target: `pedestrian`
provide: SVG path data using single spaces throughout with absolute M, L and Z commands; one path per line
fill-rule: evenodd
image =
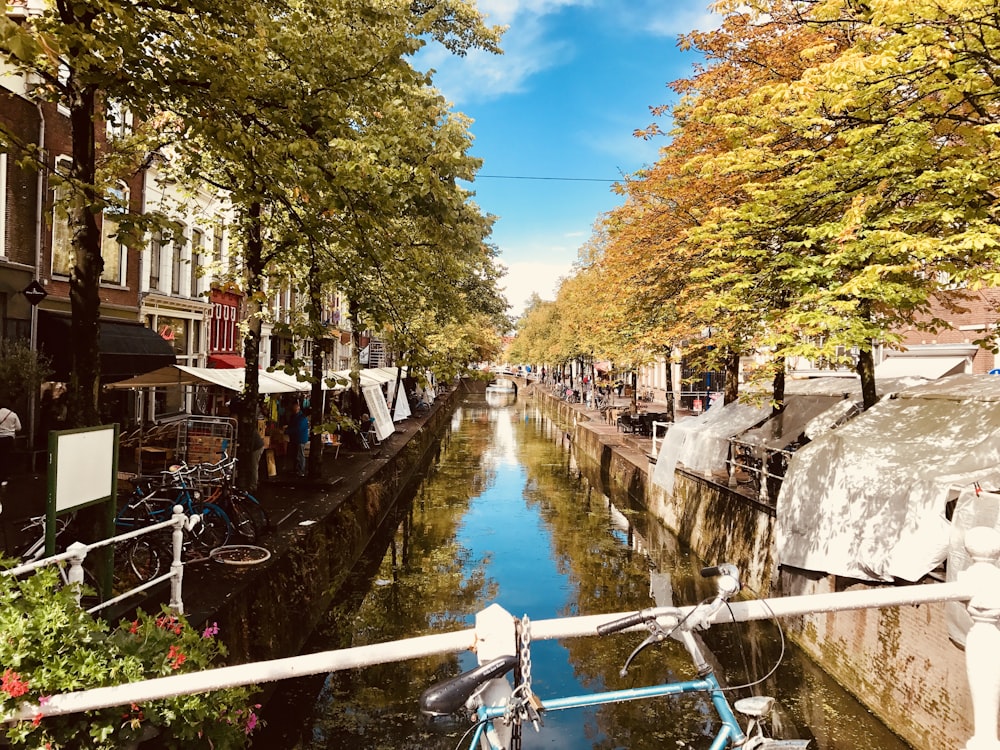
M 259 465 L 265 446 L 265 442 L 257 427 L 256 421 L 259 417 L 260 409 L 255 410 L 253 428 L 250 435 L 251 451 L 251 457 L 249 469 L 247 473 L 245 490 L 252 492 L 256 491 L 259 479 Z M 230 416 L 239 421 L 246 403 L 241 396 L 238 395 L 231 399 L 228 405 Z
M 293 464 L 293 472 L 301 477 L 305 476 L 306 470 L 305 447 L 309 440 L 309 425 L 308 418 L 302 410 L 298 401 L 292 401 L 289 419 L 286 430 L 289 440 L 289 459 Z
M 14 437 L 22 428 L 18 415 L 11 409 L 5 407 L 0 409 L 0 481 L 5 481 L 10 478 L 14 449 Z

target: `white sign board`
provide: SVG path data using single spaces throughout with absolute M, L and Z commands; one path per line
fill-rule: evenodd
M 362 391 L 369 409 L 369 413 L 375 419 L 375 431 L 379 442 L 389 437 L 395 430 L 385 397 L 379 385 L 365 386 Z
M 405 391 L 404 385 L 400 382 L 397 397 L 394 409 L 393 418 L 395 422 L 401 421 L 411 416 L 412 414 Z M 392 383 L 389 387 L 394 387 Z
M 117 430 L 115 425 L 87 429 L 53 433 L 49 438 L 55 442 L 51 465 L 55 472 L 54 491 L 54 505 L 56 513 L 86 505 L 103 499 L 114 498 L 116 493 L 116 466 Z

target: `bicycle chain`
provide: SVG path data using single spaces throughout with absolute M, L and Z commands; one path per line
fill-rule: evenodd
M 531 640 L 529 616 L 525 615 L 520 621 L 515 620 L 516 643 L 518 659 L 514 675 L 515 686 L 504 717 L 505 723 L 511 724 L 511 750 L 521 750 L 522 721 L 526 718 L 538 729 L 540 720 L 531 689 L 532 667 L 530 648 Z

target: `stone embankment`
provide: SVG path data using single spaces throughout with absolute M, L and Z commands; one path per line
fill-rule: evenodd
M 782 623 L 792 639 L 824 669 L 902 738 L 916 749 L 963 746 L 973 734 L 971 701 L 963 652 L 948 639 L 944 604 L 921 605 L 813 615 Z M 778 568 L 773 554 L 774 510 L 728 485 L 678 468 L 672 496 L 651 482 L 650 440 L 622 434 L 596 411 L 560 400 L 546 388 L 521 382 L 521 399 L 534 398 L 538 406 L 564 426 L 566 439 L 572 441 L 580 470 L 619 505 L 641 504 L 705 562 L 731 561 L 743 569 L 750 589 L 762 595 L 785 596 L 867 588 L 867 584 L 814 573 Z

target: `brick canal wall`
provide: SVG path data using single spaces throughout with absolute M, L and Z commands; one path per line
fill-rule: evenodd
M 963 654 L 947 637 L 944 604 L 925 605 L 821 614 L 782 621 L 787 633 L 820 667 L 853 694 L 899 736 L 918 750 L 963 746 L 973 733 L 971 704 Z M 622 436 L 597 422 L 590 422 L 579 405 L 566 404 L 540 389 L 533 392 L 538 405 L 565 427 L 574 444 L 576 459 L 582 473 L 621 506 L 640 504 L 646 508 L 669 530 L 706 562 L 732 561 L 743 570 L 748 587 L 762 595 L 783 596 L 867 588 L 862 584 L 776 568 L 773 552 L 774 511 L 719 483 L 678 469 L 672 497 L 650 482 L 651 466 L 646 455 L 630 446 Z M 833 713 L 817 705 L 812 724 L 832 723 L 831 736 L 838 736 L 839 718 Z

